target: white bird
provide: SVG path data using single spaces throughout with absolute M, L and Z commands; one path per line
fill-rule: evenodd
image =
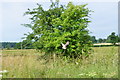
M 69 41 L 67 41 L 66 44 L 61 43 L 62 45 L 62 49 L 66 49 L 67 47 L 68 44 L 69 46 Z

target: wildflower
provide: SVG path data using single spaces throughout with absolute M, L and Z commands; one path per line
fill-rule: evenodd
M 112 77 L 117 73 L 113 72 L 111 74 L 105 73 L 102 74 L 106 77 Z
M 78 62 L 76 62 L 74 63 L 78 65 Z
M 91 72 L 93 73 L 88 72 L 90 73 L 86 75 L 93 77 L 98 74 L 95 73 L 97 72 Z
M 2 70 L 4 71 L 0 71 L 0 73 L 7 73 L 9 71 L 6 70 Z
M 2 78 L 2 75 L 0 73 L 0 78 Z
M 86 74 L 82 73 L 78 75 L 80 75 L 81 76 Z

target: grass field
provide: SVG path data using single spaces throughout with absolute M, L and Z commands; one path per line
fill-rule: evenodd
M 43 53 L 38 52 L 35 50 L 3 50 L 2 53 L 3 53 L 2 58 L 2 70 L 7 70 L 8 72 L 3 74 L 3 78 L 118 78 L 118 47 L 93 47 L 94 52 L 86 59 L 76 61 L 76 63 L 66 61 L 68 60 L 66 59 L 64 59 L 64 60 L 57 57 L 54 62 L 52 59 L 48 61 L 43 59 L 39 59 L 39 58 Z

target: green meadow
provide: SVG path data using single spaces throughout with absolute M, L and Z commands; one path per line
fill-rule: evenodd
M 48 59 L 44 59 L 40 57 L 44 54 L 44 53 L 36 51 L 37 50 L 31 49 L 27 49 L 19 50 L 21 49 L 15 50 L 2 50 L 2 70 L 7 70 L 8 72 L 3 74 L 3 78 L 118 78 L 118 47 L 117 47 L 111 46 L 113 47 L 93 47 L 93 51 L 88 58 L 81 59 L 73 61 L 71 61 L 67 59 L 66 58 L 62 59 L 58 57 L 55 57 L 55 59 L 52 59 L 51 56 L 46 58 L 50 58 Z

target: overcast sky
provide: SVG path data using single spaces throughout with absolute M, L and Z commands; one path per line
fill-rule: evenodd
M 24 33 L 31 32 L 31 29 L 25 27 L 20 24 L 28 23 L 30 22 L 29 17 L 30 16 L 23 16 L 24 12 L 27 11 L 28 8 L 32 9 L 36 7 L 36 2 L 31 2 L 34 0 L 18 0 L 18 2 L 14 1 L 16 0 L 7 1 L 9 0 L 5 0 L 0 2 L 0 37 L 1 35 L 0 42 L 5 42 L 3 41 L 10 42 L 17 42 L 21 41 L 21 38 L 24 37 Z M 117 0 L 114 0 L 114 3 L 113 0 L 109 0 L 109 3 L 107 0 L 101 1 L 97 0 L 96 2 L 91 0 L 91 1 L 84 0 L 84 2 L 78 1 L 77 2 L 72 0 L 75 5 L 84 4 L 84 3 L 88 3 L 88 8 L 94 11 L 91 16 L 91 19 L 89 19 L 93 22 L 89 24 L 88 29 L 89 29 L 91 33 L 90 35 L 96 36 L 98 38 L 105 38 L 113 32 L 119 33 L 118 32 L 118 4 Z M 48 9 L 50 7 L 47 5 L 50 5 L 49 0 L 40 1 L 40 0 L 39 1 L 38 3 L 43 5 L 44 9 Z M 61 4 L 66 4 L 66 3 L 71 0 L 60 0 Z

